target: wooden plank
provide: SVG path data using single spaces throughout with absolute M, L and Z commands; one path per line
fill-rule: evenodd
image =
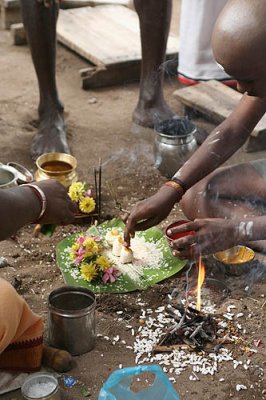
M 80 74 L 82 82 L 81 86 L 85 90 L 113 85 L 137 82 L 140 80 L 141 65 L 140 61 L 131 61 L 127 63 L 116 64 L 106 67 L 94 67 L 84 68 L 80 70 Z M 170 68 L 169 62 L 168 64 L 168 70 L 173 67 L 173 71 L 172 75 L 176 74 L 177 66 L 177 59 Z
M 218 81 L 210 81 L 191 86 L 175 91 L 173 96 L 182 102 L 185 106 L 195 110 L 206 116 L 210 120 L 215 123 L 219 123 L 229 116 L 240 100 L 242 96 L 242 94 Z M 251 135 L 255 137 L 266 131 L 266 116 L 264 115 L 253 131 Z
M 2 0 L 2 2 L 1 3 L 4 8 L 20 8 L 20 1 L 18 0 Z
M 23 23 L 18 23 L 16 24 L 12 24 L 10 28 L 12 38 L 14 46 L 15 45 L 23 45 L 27 44 L 27 39 L 25 29 Z
M 5 3 L 1 3 L 0 24 L 0 28 L 3 29 L 9 29 L 12 24 L 21 22 L 22 20 L 20 8 L 17 4 L 18 3 L 8 2 L 3 2 Z
M 134 11 L 122 6 L 111 6 L 84 7 L 82 8 L 60 11 L 57 28 L 58 40 L 97 66 L 108 67 L 115 64 L 141 60 L 141 48 L 139 26 L 138 16 Z M 167 54 L 176 54 L 178 50 L 178 37 L 170 35 L 168 43 Z
M 136 62 L 125 63 L 119 64 L 105 68 L 99 67 L 91 67 L 80 70 L 80 74 L 82 82 L 82 88 L 85 90 L 102 87 L 113 85 L 123 84 L 126 82 L 138 81 L 140 74 L 140 64 L 137 60 Z

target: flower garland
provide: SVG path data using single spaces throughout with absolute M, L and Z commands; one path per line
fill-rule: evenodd
M 78 267 L 82 278 L 88 282 L 97 281 L 101 281 L 104 283 L 111 282 L 109 283 L 114 283 L 120 274 L 119 270 L 115 268 L 113 264 L 107 257 L 102 254 L 104 248 L 102 244 L 102 238 L 99 236 L 93 236 L 89 234 L 85 233 L 85 234 L 80 235 L 70 249 L 69 254 L 73 267 Z
M 96 206 L 96 203 L 92 196 L 92 192 L 89 188 L 88 190 L 88 185 L 84 182 L 75 182 L 70 185 L 68 192 L 68 194 L 71 200 L 77 203 L 78 203 L 79 209 L 82 213 L 88 214 L 94 211 Z

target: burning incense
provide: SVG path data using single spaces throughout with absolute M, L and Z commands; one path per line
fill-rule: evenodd
M 202 261 L 202 257 L 200 255 L 199 259 L 198 268 L 198 274 L 197 291 L 197 305 L 196 307 L 199 312 L 201 309 L 202 302 L 201 295 L 201 290 L 205 277 L 205 270 L 204 265 Z

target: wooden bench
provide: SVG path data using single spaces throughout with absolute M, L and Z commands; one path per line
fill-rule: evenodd
M 242 94 L 218 81 L 213 80 L 201 83 L 197 85 L 191 86 L 175 91 L 173 95 L 177 99 L 185 106 L 185 114 L 189 114 L 191 112 L 196 111 L 212 122 L 218 124 L 228 117 L 240 100 L 242 96 Z M 245 150 L 249 152 L 253 151 L 264 150 L 266 149 L 266 115 L 264 115 L 251 134 L 250 138 L 245 146 Z
M 1 12 L 0 17 L 0 21 L 1 29 L 9 29 L 12 24 L 21 22 L 22 18 L 21 16 L 20 5 L 20 1 L 18 0 L 0 0 L 0 4 L 1 6 L 0 8 Z
M 93 65 L 80 71 L 83 89 L 87 89 L 114 84 L 120 84 L 127 82 L 138 81 L 140 76 L 141 50 L 140 30 L 138 17 L 135 11 L 121 5 L 100 5 L 96 7 L 85 7 L 66 10 L 62 10 L 59 14 L 57 29 L 58 40 L 66 46 L 87 60 Z M 167 51 L 167 56 L 172 58 L 178 53 L 178 37 L 170 33 L 168 40 Z

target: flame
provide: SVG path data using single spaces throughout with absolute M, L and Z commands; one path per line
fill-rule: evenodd
M 202 261 L 202 257 L 200 255 L 199 259 L 198 270 L 198 274 L 197 291 L 197 310 L 200 311 L 202 302 L 201 299 L 201 288 L 203 284 L 205 277 L 205 269 L 204 265 Z

